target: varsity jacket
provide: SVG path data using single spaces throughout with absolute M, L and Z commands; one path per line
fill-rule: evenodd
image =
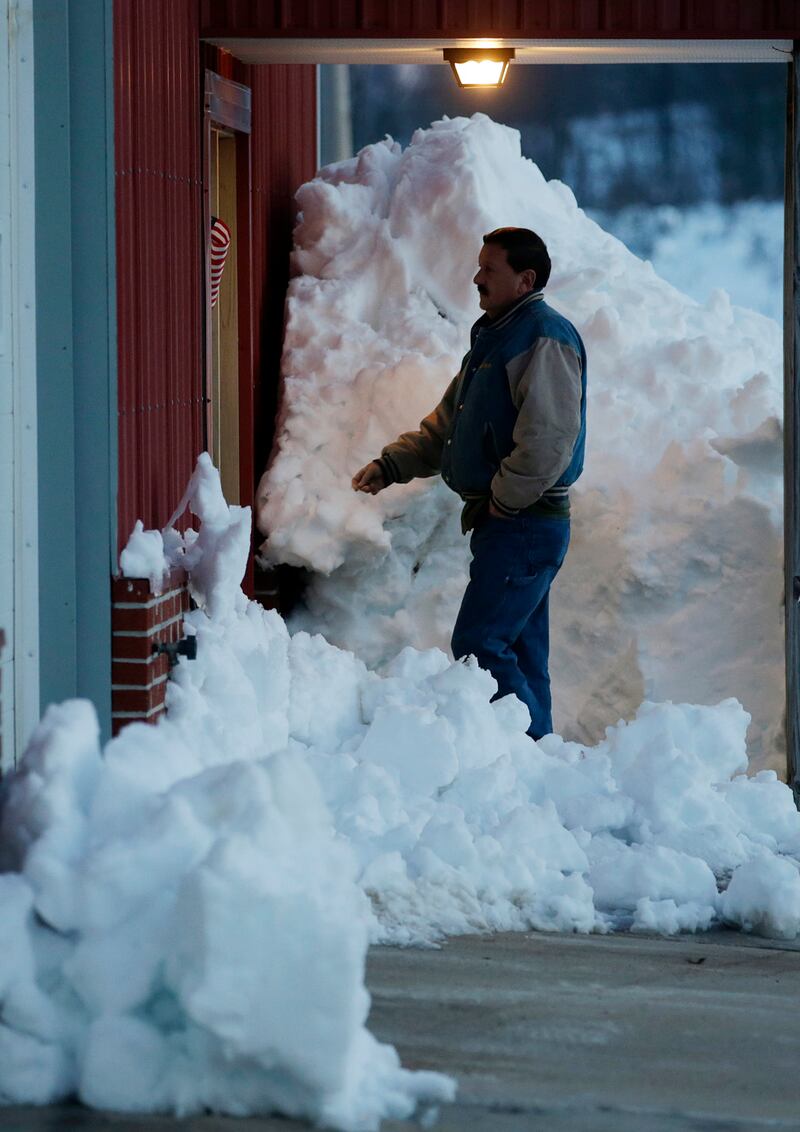
M 527 294 L 502 316 L 491 321 L 485 314 L 471 329 L 471 348 L 438 406 L 421 422 L 418 430 L 405 433 L 384 448 L 378 461 L 387 484 L 440 473 L 445 482 L 465 500 L 461 525 L 466 533 L 486 510 L 489 500 L 508 518 L 524 512 L 569 516 L 568 489 L 583 469 L 586 423 L 586 353 L 576 328 L 545 302 L 541 291 Z

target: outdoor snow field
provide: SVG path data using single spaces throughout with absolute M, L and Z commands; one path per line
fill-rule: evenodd
M 732 304 L 720 290 L 701 305 L 669 285 L 582 212 L 565 184 L 545 181 L 535 164 L 521 156 L 518 133 L 479 115 L 443 121 L 416 133 L 405 151 L 389 140 L 367 147 L 354 159 L 327 168 L 301 189 L 283 366 L 285 391 L 276 457 L 261 486 L 258 523 L 266 535 L 265 559 L 312 570 L 306 606 L 291 622 L 353 651 L 371 666 L 383 665 L 403 646 L 446 649 L 466 580 L 468 546 L 459 529 L 460 501 L 438 478 L 390 488 L 376 498 L 352 493 L 350 476 L 401 431 L 413 427 L 437 403 L 468 347 L 470 324 L 480 315 L 473 281 L 482 234 L 502 224 L 532 227 L 545 238 L 554 263 L 546 299 L 574 322 L 586 342 L 589 361 L 587 468 L 573 491 L 572 546 L 552 592 L 552 664 L 555 728 L 568 739 L 594 743 L 620 718 L 630 719 L 643 699 L 714 703 L 735 695 L 752 717 L 748 738 L 753 765 L 783 770 L 784 662 L 782 612 L 782 333 L 775 321 Z
M 317 570 L 306 620 L 337 640 L 294 630 L 240 591 L 252 535 L 249 510 L 226 505 L 210 458 L 202 455 L 183 501 L 200 520 L 197 533 L 135 531 L 122 559 L 123 572 L 160 583 L 167 564 L 185 565 L 198 608 L 185 619 L 198 644 L 197 660 L 180 662 L 168 687 L 168 714 L 156 725 L 132 724 L 100 751 L 92 706 L 77 700 L 48 709 L 17 772 L 3 786 L 0 893 L 0 1096 L 10 1103 L 45 1103 L 73 1093 L 95 1107 L 135 1111 L 283 1112 L 354 1132 L 453 1097 L 454 1083 L 438 1074 L 408 1072 L 368 1031 L 364 965 L 369 941 L 429 945 L 452 933 L 509 930 L 697 932 L 722 923 L 785 939 L 800 933 L 800 818 L 789 790 L 769 768 L 747 777 L 747 731 L 762 763 L 780 730 L 778 337 L 776 324 L 715 298 L 703 308 L 678 294 L 580 213 L 565 186 L 547 184 L 519 152 L 515 133 L 478 116 L 421 130 L 403 155 L 389 143 L 376 145 L 302 189 L 297 266 L 290 296 L 283 431 L 264 512 L 271 556 Z M 470 286 L 478 232 L 518 221 L 544 232 L 557 264 L 549 298 L 577 322 L 589 344 L 591 454 L 575 503 L 575 540 L 556 594 L 555 680 L 564 728 L 598 741 L 527 738 L 528 713 L 513 697 L 490 703 L 495 682 L 473 662 L 453 663 L 443 649 L 463 583 L 465 556 L 454 499 L 437 483 L 411 485 L 368 500 L 350 492 L 350 473 L 431 407 L 450 376 L 474 312 Z

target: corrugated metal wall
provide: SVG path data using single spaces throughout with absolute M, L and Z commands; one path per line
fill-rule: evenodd
M 316 67 L 302 65 L 246 67 L 214 49 L 200 49 L 197 0 L 115 0 L 115 98 L 119 393 L 119 544 L 123 547 L 137 517 L 148 527 L 162 527 L 179 500 L 197 455 L 204 447 L 204 302 L 201 71 L 206 65 L 251 87 L 253 96 L 252 134 L 239 145 L 237 159 L 238 226 L 241 238 L 239 305 L 240 355 L 241 503 L 249 503 L 269 450 L 273 430 L 296 189 L 316 171 Z
M 179 499 L 203 444 L 203 309 L 202 206 L 198 0 L 115 0 L 114 10 L 119 452 L 118 538 L 122 548 L 137 517 L 148 527 L 163 527 Z
M 764 35 L 792 38 L 800 27 L 797 0 L 404 0 L 201 0 L 201 23 L 204 36 L 414 36 L 495 35 L 539 38 L 548 37 L 745 37 Z
M 279 369 L 282 343 L 284 302 L 289 276 L 289 263 L 295 214 L 294 195 L 300 185 L 314 176 L 316 169 L 316 68 L 312 66 L 270 64 L 249 68 L 253 92 L 252 172 L 253 250 L 254 373 L 255 459 L 256 479 L 263 470 L 270 450 L 279 388 Z

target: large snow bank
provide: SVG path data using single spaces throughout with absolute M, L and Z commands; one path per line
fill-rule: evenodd
M 589 352 L 589 417 L 586 471 L 574 493 L 573 544 L 553 593 L 551 650 L 556 727 L 566 736 L 586 743 L 601 740 L 607 723 L 632 715 L 643 699 L 713 703 L 735 695 L 753 717 L 748 738 L 755 765 L 781 767 L 783 696 L 781 480 L 781 335 L 777 323 L 737 307 L 719 290 L 702 305 L 675 290 L 582 212 L 565 184 L 546 182 L 536 166 L 521 156 L 518 133 L 477 114 L 418 131 L 405 151 L 389 140 L 367 147 L 354 159 L 327 168 L 302 188 L 283 366 L 285 388 L 276 459 L 261 485 L 259 517 L 268 561 L 300 565 L 313 571 L 306 609 L 292 625 L 319 631 L 373 665 L 385 664 L 403 645 L 446 648 L 466 578 L 467 548 L 458 525 L 459 500 L 438 481 L 422 481 L 369 498 L 350 491 L 350 475 L 402 429 L 413 427 L 438 400 L 466 350 L 469 326 L 479 313 L 472 281 L 482 233 L 501 224 L 529 225 L 545 236 L 555 265 L 546 297 L 578 326 Z
M 372 913 L 356 882 L 357 863 L 350 847 L 335 833 L 312 770 L 290 738 L 290 641 L 281 619 L 246 601 L 239 586 L 250 544 L 250 511 L 225 506 L 216 472 L 204 456 L 189 489 L 193 510 L 204 521 L 198 536 L 172 548 L 192 571 L 193 595 L 202 607 L 186 618 L 187 630 L 198 637 L 198 661 L 180 665 L 169 688 L 168 717 L 157 726 L 131 725 L 101 753 L 92 705 L 77 700 L 49 708 L 5 793 L 1 834 L 5 873 L 0 880 L 0 1096 L 8 1102 L 47 1103 L 76 1092 L 89 1106 L 129 1111 L 258 1113 L 276 1110 L 347 1130 L 376 1129 L 382 1117 L 409 1117 L 418 1102 L 452 1098 L 453 1083 L 439 1075 L 404 1071 L 393 1048 L 378 1043 L 364 1027 L 369 1005 L 363 973 Z M 127 562 L 133 562 L 144 532 L 136 529 Z
M 711 202 L 688 206 L 629 206 L 616 212 L 594 212 L 594 218 L 640 256 L 651 261 L 656 272 L 686 294 L 703 304 L 714 289 L 724 285 L 734 303 L 753 309 L 779 322 L 783 319 L 784 285 L 783 274 L 784 200 L 751 200 L 727 205 Z
M 76 1090 L 89 1105 L 130 1110 L 257 1112 L 277 1109 L 345 1129 L 374 1128 L 380 1119 L 453 1094 L 445 1078 L 402 1071 L 392 1048 L 378 1044 L 363 1026 L 369 1003 L 362 981 L 367 940 L 425 944 L 452 933 L 502 929 L 696 931 L 722 922 L 785 938 L 800 933 L 800 819 L 789 790 L 770 770 L 745 777 L 747 714 L 734 699 L 714 707 L 647 703 L 593 749 L 550 736 L 536 744 L 527 737 L 528 713 L 514 697 L 490 703 L 496 684 L 472 662 L 452 663 L 442 651 L 403 649 L 380 675 L 319 636 L 289 632 L 278 615 L 246 600 L 239 587 L 249 543 L 247 511 L 223 504 L 217 475 L 203 456 L 188 495 L 204 524 L 169 551 L 189 568 L 199 609 L 185 619 L 198 641 L 197 661 L 181 662 L 169 687 L 167 717 L 154 727 L 131 725 L 100 753 L 92 708 L 79 700 L 49 709 L 6 793 L 1 832 L 7 872 L 0 880 L 0 1095 L 11 1102 L 48 1102 Z

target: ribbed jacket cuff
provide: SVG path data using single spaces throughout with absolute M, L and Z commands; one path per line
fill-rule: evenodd
M 492 494 L 491 499 L 492 506 L 502 514 L 508 517 L 513 517 L 519 514 L 520 509 L 514 509 L 510 508 L 498 501 L 496 497 Z
M 398 482 L 399 478 L 396 467 L 390 457 L 383 453 L 380 457 L 376 458 L 376 462 L 380 467 L 386 486 Z

